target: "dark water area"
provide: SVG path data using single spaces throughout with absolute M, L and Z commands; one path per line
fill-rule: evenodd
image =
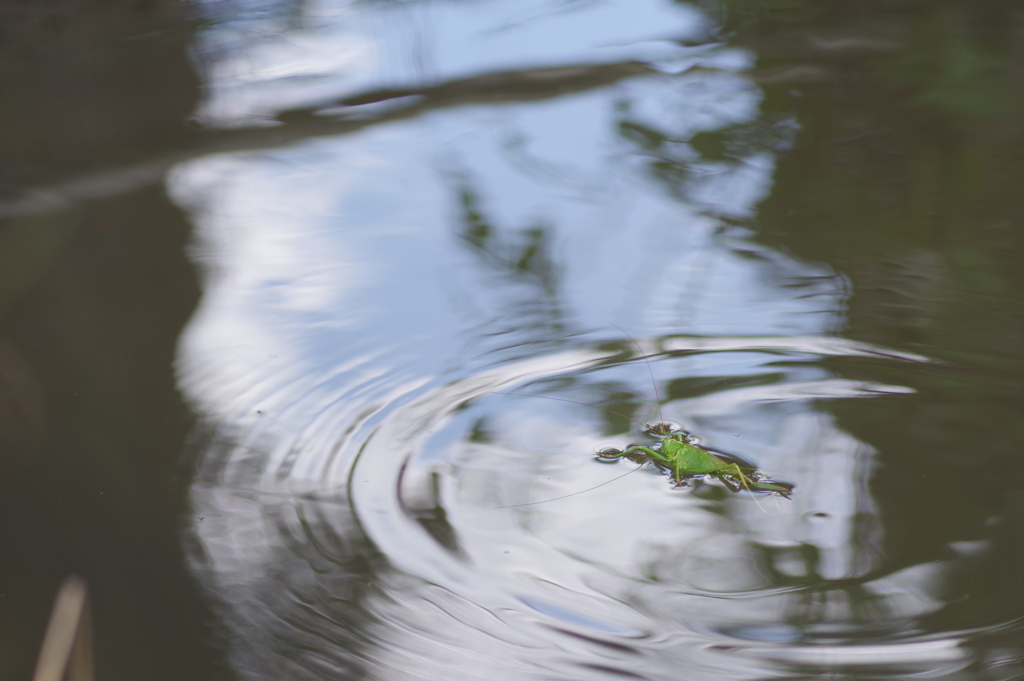
M 208 1 L 189 3 L 0 4 L 0 534 L 0 678 L 30 678 L 57 585 L 70 573 L 86 579 L 93 605 L 98 679 L 931 679 L 981 681 L 1024 679 L 1024 47 L 1024 9 L 1012 2 L 863 2 L 606 0 Z M 644 425 L 663 421 L 697 437 L 702 448 L 794 487 L 791 497 L 729 489 L 739 478 L 694 475 L 678 487 L 656 465 L 594 454 L 654 442 Z

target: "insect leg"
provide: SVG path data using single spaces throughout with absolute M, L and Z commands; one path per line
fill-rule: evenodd
M 733 493 L 738 493 L 742 488 L 727 477 L 721 472 L 717 472 L 713 475 L 719 480 Z
M 659 462 L 667 462 L 661 453 L 648 447 L 638 445 L 630 448 L 622 452 L 622 455 L 638 463 L 645 463 L 652 459 Z
M 739 479 L 743 487 L 749 492 L 751 492 L 753 498 L 759 509 L 763 512 L 767 513 L 761 505 L 757 498 L 753 493 L 747 474 L 742 470 L 738 464 L 734 463 L 722 470 L 723 473 L 726 472 L 730 475 Z M 719 477 L 724 483 L 724 478 Z M 735 491 L 739 491 L 738 487 Z

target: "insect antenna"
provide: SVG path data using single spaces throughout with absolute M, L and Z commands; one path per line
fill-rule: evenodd
M 652 385 L 656 398 L 656 402 L 658 406 L 659 418 L 663 424 L 665 421 L 661 408 L 661 401 L 659 393 L 651 364 L 648 357 L 635 339 L 621 328 L 613 323 L 610 324 L 631 340 L 638 350 L 646 363 L 652 380 Z
M 520 504 L 495 507 L 497 509 L 509 508 L 541 504 L 563 499 L 585 493 L 614 482 L 630 474 L 634 473 L 642 468 L 643 463 L 636 468 L 605 482 L 585 490 L 542 501 Z

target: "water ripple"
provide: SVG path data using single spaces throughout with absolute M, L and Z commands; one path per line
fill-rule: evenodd
M 881 533 L 866 484 L 874 450 L 847 435 L 815 404 L 822 399 L 900 399 L 910 388 L 795 369 L 764 374 L 769 355 L 836 355 L 926 363 L 925 357 L 837 339 L 691 338 L 639 339 L 639 346 L 665 352 L 651 361 L 659 382 L 683 358 L 695 369 L 746 362 L 748 375 L 768 376 L 761 384 L 713 388 L 685 397 L 669 396 L 660 409 L 697 430 L 708 445 L 732 452 L 797 485 L 793 501 L 737 495 L 709 484 L 676 491 L 645 469 L 598 488 L 626 467 L 601 464 L 591 455 L 602 446 L 619 446 L 641 435 L 635 423 L 586 405 L 588 399 L 626 411 L 642 408 L 645 373 L 622 344 L 595 344 L 505 364 L 443 384 L 415 384 L 355 427 L 334 422 L 327 416 L 358 411 L 356 406 L 322 407 L 316 420 L 337 437 L 355 438 L 349 457 L 321 435 L 304 433 L 302 443 L 335 452 L 329 475 L 299 484 L 281 477 L 227 475 L 195 487 L 197 572 L 220 601 L 232 631 L 252 631 L 306 661 L 275 667 L 299 678 L 320 678 L 342 668 L 380 679 L 444 678 L 676 678 L 681 664 L 692 679 L 761 678 L 767 669 L 871 668 L 871 674 L 905 672 L 950 673 L 969 664 L 973 657 L 954 634 L 921 638 L 913 622 L 944 607 L 940 586 L 948 563 L 929 563 L 890 570 L 879 547 Z M 252 639 L 233 646 L 242 669 L 267 656 Z M 217 458 L 220 466 L 261 465 L 228 456 Z M 625 389 L 632 389 L 636 403 L 618 403 Z M 533 503 L 573 492 L 585 492 L 551 503 Z M 285 588 L 272 597 L 268 579 Z M 557 401 L 519 397 L 531 392 Z

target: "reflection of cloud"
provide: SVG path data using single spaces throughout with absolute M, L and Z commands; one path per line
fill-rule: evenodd
M 528 68 L 575 61 L 605 63 L 630 59 L 671 61 L 689 56 L 674 40 L 701 36 L 707 19 L 685 5 L 669 6 L 657 0 L 634 0 L 630 3 L 582 2 L 554 6 L 549 0 L 490 1 L 473 5 L 455 2 L 361 2 L 354 0 L 309 3 L 296 18 L 283 2 L 245 8 L 244 3 L 219 0 L 206 8 L 212 20 L 195 49 L 198 62 L 207 79 L 207 98 L 198 115 L 211 122 L 236 125 L 292 106 L 330 100 L 379 80 L 387 82 L 434 82 L 464 76 L 468 72 Z
M 719 391 L 700 398 L 686 400 L 680 407 L 694 418 L 705 418 L 734 413 L 741 405 L 760 402 L 782 402 L 798 400 L 864 397 L 891 394 L 913 394 L 914 390 L 906 387 L 880 384 L 871 382 L 842 379 L 825 379 L 814 381 L 784 383 L 746 388 Z
M 718 215 L 735 218 L 752 216 L 754 207 L 769 194 L 771 183 L 771 175 L 774 169 L 774 155 L 764 153 L 751 156 L 738 163 L 702 163 L 691 166 L 698 177 L 693 180 L 688 190 L 688 197 L 698 205 Z
M 365 83 L 365 74 L 375 63 L 374 43 L 345 25 L 345 16 L 332 20 L 333 26 L 294 31 L 278 31 L 247 43 L 240 49 L 223 48 L 219 43 L 222 37 L 216 30 L 202 34 L 205 43 L 197 48 L 200 52 L 225 52 L 224 58 L 208 63 L 200 57 L 199 63 L 206 66 L 207 98 L 197 114 L 204 122 L 238 125 L 259 117 L 272 116 L 274 112 L 320 99 L 328 99 L 343 91 L 356 89 Z
M 788 353 L 804 353 L 815 356 L 847 356 L 878 357 L 920 362 L 929 361 L 928 357 L 904 351 L 897 351 L 883 347 L 846 339 L 826 336 L 808 337 L 789 336 L 767 337 L 678 337 L 666 339 L 661 345 L 662 350 L 670 352 L 690 350 L 695 351 L 775 350 Z
M 830 669 L 837 667 L 862 669 L 869 674 L 873 668 L 884 668 L 891 665 L 901 667 L 912 665 L 923 665 L 934 672 L 935 667 L 940 667 L 943 672 L 950 673 L 960 670 L 972 660 L 961 647 L 959 639 L 928 640 L 868 645 L 822 645 L 775 648 L 759 648 L 749 647 L 738 652 L 744 655 L 786 663 L 794 666 Z

